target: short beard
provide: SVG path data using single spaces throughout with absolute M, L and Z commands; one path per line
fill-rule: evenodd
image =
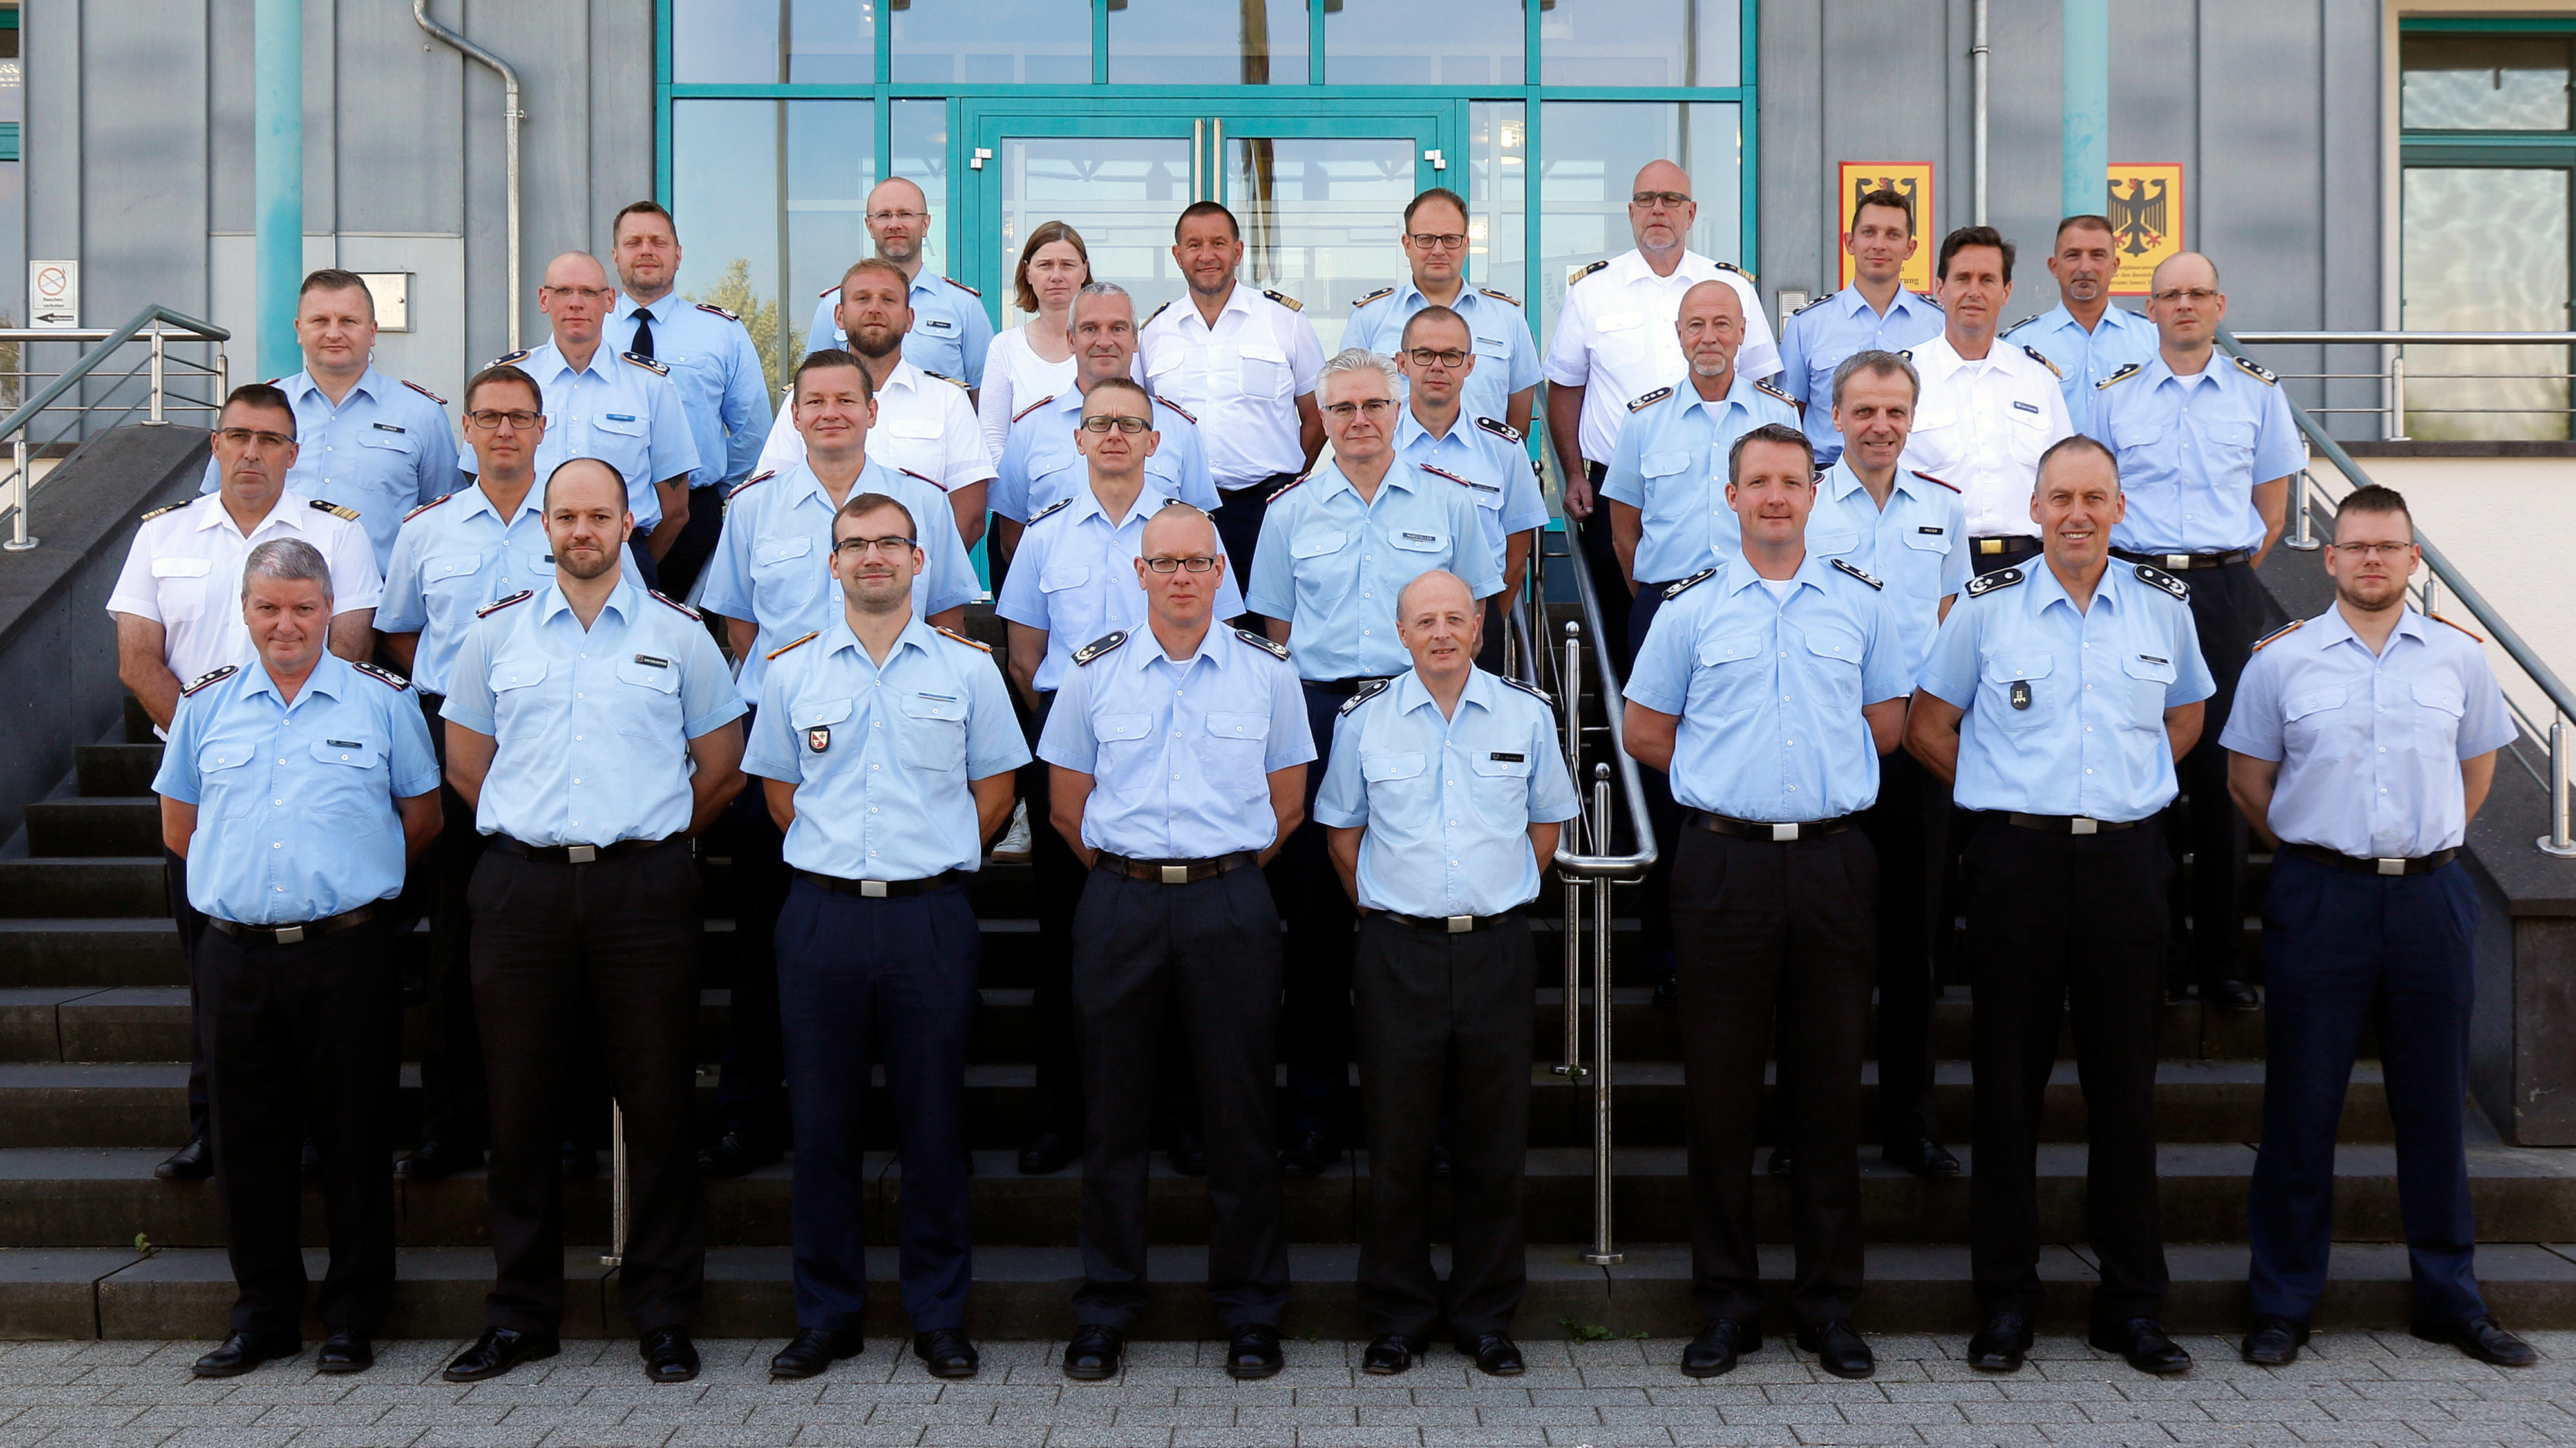
M 591 581 L 606 574 L 618 566 L 623 545 L 615 545 L 602 549 L 595 564 L 586 565 L 559 553 L 557 557 L 557 566 L 570 576 L 581 581 Z

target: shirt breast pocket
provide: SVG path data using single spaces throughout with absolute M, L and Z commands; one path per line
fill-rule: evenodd
M 963 769 L 969 708 L 964 697 L 913 692 L 903 696 L 900 706 L 903 718 L 897 753 L 900 762 L 910 769 L 947 773 Z
M 2132 715 L 2123 723 L 2142 729 L 2161 730 L 2168 692 L 2178 676 L 2177 666 L 2168 659 L 2133 654 L 2122 659 L 2123 671 L 2129 679 L 2133 703 Z
M 1421 751 L 1369 751 L 1363 748 L 1360 763 L 1372 815 L 1381 809 L 1416 810 L 1432 804 L 1430 786 L 1437 781 L 1426 773 L 1427 756 Z
M 1998 728 L 2017 733 L 2045 726 L 2060 714 L 2063 702 L 2056 696 L 2067 686 L 2052 680 L 2054 658 L 2046 653 L 1995 654 L 1985 659 L 1976 707 Z
M 544 705 L 544 692 L 537 687 L 547 679 L 550 669 L 547 659 L 532 653 L 524 656 L 505 656 L 495 659 L 488 669 L 487 682 L 492 694 L 492 707 L 497 739 L 504 742 L 533 738 L 543 730 L 548 712 Z
M 1695 650 L 1696 669 L 1688 692 L 1685 710 L 1710 715 L 1720 723 L 1757 705 L 1767 691 L 1770 672 L 1765 666 L 1768 652 L 1760 633 L 1746 633 L 1702 639 Z
M 1289 547 L 1297 593 L 1302 601 L 1319 607 L 1338 599 L 1352 588 L 1357 570 L 1335 555 L 1344 554 L 1354 535 L 1343 529 L 1309 529 L 1292 536 Z
M 754 544 L 752 569 L 755 607 L 768 622 L 780 623 L 810 598 L 818 584 L 817 569 L 812 561 L 817 540 L 807 535 L 758 539 Z
M 1204 774 L 1210 785 L 1246 798 L 1266 792 L 1265 763 L 1269 718 L 1268 713 L 1240 712 L 1210 712 L 1205 719 Z
M 2308 761 L 2324 761 L 2345 758 L 2350 752 L 2351 732 L 2345 716 L 2349 691 L 2341 686 L 2307 691 L 2284 699 L 2282 707 L 2284 740 L 2289 749 Z
M 421 566 L 421 586 L 426 596 L 436 599 L 471 599 L 474 595 L 474 584 L 486 562 L 485 556 L 477 554 L 455 554 L 426 559 Z
M 210 741 L 200 746 L 197 757 L 199 812 L 201 818 L 232 818 L 248 813 L 259 791 L 259 780 L 246 768 L 260 753 L 256 740 Z
M 1280 399 L 1289 396 L 1290 373 L 1286 353 L 1274 344 L 1263 342 L 1247 342 L 1240 347 L 1241 389 L 1244 397 L 1259 399 Z
M 1859 635 L 1835 629 L 1809 629 L 1802 634 L 1811 673 L 1810 691 L 1818 696 L 1809 702 L 1832 711 L 1835 718 L 1857 710 L 1862 706 L 1861 669 L 1864 649 Z M 1782 693 L 1793 694 L 1798 691 L 1784 688 Z
M 1682 449 L 1669 449 L 1641 455 L 1639 463 L 1643 497 L 1640 504 L 1653 502 L 1659 491 L 1666 491 L 1677 485 L 1681 477 L 1691 467 L 1692 452 Z
M 1952 406 L 1938 406 L 1919 411 L 1908 436 L 1907 452 L 1909 457 L 1920 460 L 1929 471 L 1955 467 L 1965 447 L 1966 428 L 1961 425 L 1963 414 Z
M 1093 729 L 1095 740 L 1095 779 L 1098 786 L 1113 794 L 1131 794 L 1153 785 L 1160 770 L 1161 757 L 1155 747 L 1153 715 L 1140 713 L 1113 713 L 1094 716 Z
M 1604 355 L 1616 361 L 1631 362 L 1644 358 L 1651 346 L 1641 311 L 1617 311 L 1604 314 L 1593 320 L 1592 327 L 1597 345 Z
M 2250 421 L 2220 420 L 2203 424 L 2201 431 L 2211 461 L 2218 464 L 2232 478 L 2241 478 L 2253 460 L 2256 429 Z
M 2426 682 L 2413 685 L 2411 690 L 2415 708 L 2415 748 L 2429 759 L 2456 760 L 2458 731 L 2464 714 L 2465 700 L 2461 692 L 2444 684 Z
M 1479 817 L 1489 826 L 1506 829 L 1523 828 L 1528 822 L 1528 783 L 1533 767 L 1528 757 L 1498 758 L 1493 750 L 1472 758 L 1470 786 L 1473 804 Z
M 942 428 L 936 420 L 917 418 L 894 419 L 886 423 L 885 429 L 890 436 L 896 438 L 923 440 L 935 440 L 942 436 Z
M 2049 421 L 2044 406 L 2033 404 L 2036 409 L 2026 411 L 2020 403 L 2008 404 L 2007 411 L 2011 424 L 2008 430 L 2010 451 L 2015 463 L 2033 467 L 2051 441 L 2048 431 Z
M 678 669 L 668 664 L 648 664 L 631 657 L 616 665 L 616 675 L 621 687 L 615 691 L 613 727 L 621 734 L 678 744 L 682 725 Z
M 393 462 L 397 457 L 404 466 L 418 450 L 418 445 L 408 432 L 393 432 L 371 426 L 358 434 L 360 445 L 378 455 L 380 461 Z M 392 458 L 380 456 L 386 454 L 396 455 Z
M 1448 533 L 1399 529 L 1388 538 L 1389 545 L 1401 551 L 1419 554 L 1444 554 L 1448 551 L 1449 537 Z
M 379 774 L 384 751 L 374 742 L 328 737 L 311 742 L 308 751 L 314 766 L 307 775 L 311 785 L 310 796 L 298 802 L 309 811 L 322 814 L 356 815 L 387 807 L 389 787 Z
M 839 744 L 854 750 L 862 747 L 861 742 L 844 737 L 836 740 L 827 734 L 823 752 L 811 748 L 810 731 L 820 728 L 827 730 L 849 718 L 853 707 L 851 699 L 843 697 L 814 700 L 799 700 L 789 710 L 793 746 L 800 764 L 805 764 Z M 807 769 L 800 769 L 800 779 L 806 774 Z
M 599 435 L 595 440 L 600 449 L 600 457 L 620 469 L 631 489 L 642 472 L 647 470 L 650 430 L 648 421 L 642 414 L 622 412 L 599 412 L 592 415 L 590 430 Z
M 203 558 L 170 557 L 153 559 L 151 567 L 155 585 L 155 602 L 165 622 L 185 622 L 201 617 L 205 609 L 211 561 Z

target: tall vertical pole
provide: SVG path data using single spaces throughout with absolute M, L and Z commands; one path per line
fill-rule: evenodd
M 256 354 L 261 376 L 286 376 L 299 370 L 303 363 L 293 330 L 297 289 L 302 276 L 303 166 L 301 71 L 303 36 L 301 0 L 255 0 L 254 186 Z
M 2061 214 L 2099 214 L 2105 210 L 2108 163 L 2110 38 L 2109 0 L 2063 0 L 2063 133 Z

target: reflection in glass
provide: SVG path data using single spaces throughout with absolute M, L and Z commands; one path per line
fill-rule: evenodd
M 2563 37 L 2486 35 L 2409 34 L 2401 41 L 2401 125 L 2408 129 L 2561 130 L 2569 128 L 2570 41 Z
M 802 355 L 813 295 L 837 281 L 843 267 L 868 251 L 863 224 L 864 197 L 874 178 L 873 107 L 866 101 L 690 100 L 672 104 L 672 206 L 684 249 L 676 288 L 684 297 L 725 307 L 740 314 L 760 351 L 773 389 Z
M 2402 327 L 2409 330 L 2557 331 L 2568 327 L 2570 172 L 2560 168 L 2407 168 L 2403 174 Z M 2422 439 L 2568 439 L 2568 350 L 2562 347 L 2407 347 L 2406 432 Z
M 1134 296 L 1138 322 L 1181 294 L 1184 284 L 1170 258 L 1173 220 L 1191 199 L 1191 147 L 1188 138 L 1005 137 L 999 149 L 1001 207 L 997 240 L 998 276 L 1010 276 L 1021 241 L 1035 225 L 1063 219 L 1084 237 L 1094 278 L 1125 286 Z
M 1472 102 L 1469 117 L 1470 156 L 1466 189 L 1471 205 L 1468 277 L 1474 283 L 1500 290 L 1528 302 L 1526 215 L 1527 158 L 1525 105 L 1515 102 Z
M 950 274 L 948 260 L 950 256 L 947 175 L 948 154 L 947 103 L 935 99 L 891 102 L 891 176 L 907 178 L 922 186 L 932 217 L 923 245 L 924 269 L 937 274 Z
M 1410 138 L 1303 140 L 1227 136 L 1225 200 L 1242 226 L 1246 255 L 1238 276 L 1242 283 L 1291 296 L 1300 301 L 1327 355 L 1338 349 L 1352 302 L 1402 273 L 1401 212 L 1416 192 L 1413 142 Z
M 1112 84 L 1306 84 L 1309 79 L 1308 17 L 1304 0 L 1111 0 L 1108 12 L 1109 79 Z
M 1541 14 L 1541 82 L 1553 85 L 1733 86 L 1741 83 L 1741 9 L 1737 0 L 1553 0 Z
M 1088 84 L 1091 80 L 1092 11 L 1088 0 L 911 0 L 894 5 L 891 15 L 892 78 L 896 83 L 963 84 Z
M 1653 159 L 1670 159 L 1691 174 L 1698 210 L 1688 249 L 1718 260 L 1741 261 L 1741 157 L 1740 106 L 1733 103 L 1600 102 L 1546 102 L 1542 104 L 1541 231 L 1537 286 L 1542 338 L 1552 331 L 1572 271 L 1631 249 L 1634 243 L 1626 211 L 1635 173 Z
M 681 83 L 869 83 L 875 79 L 874 13 L 879 0 L 672 0 L 672 80 Z
M 1517 85 L 1524 83 L 1524 13 L 1520 0 L 1441 0 L 1436 24 L 1427 24 L 1422 0 L 1342 0 L 1338 6 L 1327 5 L 1325 15 L 1326 80 L 1332 84 Z

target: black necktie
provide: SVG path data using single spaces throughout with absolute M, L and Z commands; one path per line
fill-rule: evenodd
M 646 359 L 655 359 L 655 346 L 651 326 L 653 315 L 649 308 L 638 308 L 633 315 L 637 325 L 631 351 L 636 355 Z

